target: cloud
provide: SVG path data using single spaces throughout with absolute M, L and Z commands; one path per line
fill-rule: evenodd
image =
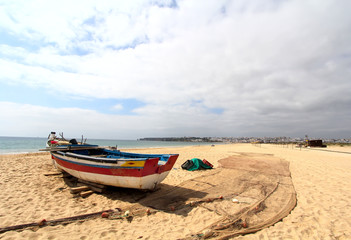
M 349 1 L 278 1 L 208 1 L 200 4 L 194 1 L 134 1 L 130 3 L 110 2 L 59 3 L 45 2 L 40 9 L 37 1 L 24 1 L 22 8 L 14 3 L 3 5 L 0 16 L 0 30 L 9 36 L 7 42 L 0 42 L 0 84 L 16 84 L 58 92 L 68 98 L 73 96 L 94 99 L 115 99 L 118 111 L 128 105 L 117 102 L 132 99 L 144 104 L 133 107 L 133 121 L 124 121 L 126 129 L 146 125 L 140 129 L 142 136 L 153 135 L 256 135 L 293 135 L 310 134 L 347 137 L 351 134 L 347 123 L 350 119 L 350 91 L 351 35 L 350 31 L 351 17 L 347 11 L 351 6 Z M 94 110 L 91 118 L 98 122 L 101 113 Z M 9 41 L 15 38 L 21 41 Z M 117 115 L 108 118 L 121 117 Z
M 123 109 L 123 105 L 121 104 L 117 104 L 113 106 L 113 110 L 118 110 L 116 111 L 121 110 Z
M 27 136 L 34 133 L 38 136 L 46 136 L 48 132 L 55 130 L 66 133 L 73 136 L 79 136 L 83 134 L 92 138 L 125 139 L 135 139 L 147 136 L 155 136 L 171 134 L 174 136 L 183 136 L 183 132 L 179 132 L 179 129 L 189 129 L 193 134 L 197 133 L 201 135 L 200 129 L 206 129 L 207 125 L 205 121 L 201 119 L 206 115 L 197 109 L 197 121 L 193 121 L 193 115 L 189 112 L 183 113 L 181 117 L 186 121 L 179 122 L 176 117 L 184 108 L 168 110 L 167 117 L 160 117 L 152 112 L 144 114 L 141 121 L 139 115 L 113 115 L 100 113 L 94 110 L 75 108 L 56 108 L 44 107 L 27 104 L 18 104 L 4 101 L 0 103 L 0 110 L 7 113 L 0 119 L 1 135 L 23 136 Z

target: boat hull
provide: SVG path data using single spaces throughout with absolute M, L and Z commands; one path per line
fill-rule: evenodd
M 105 185 L 128 188 L 145 189 L 151 190 L 156 188 L 157 185 L 165 179 L 171 170 L 178 157 L 178 154 L 169 155 L 167 161 L 163 164 L 159 164 L 160 157 L 156 157 L 143 155 L 139 158 L 131 159 L 112 159 L 100 160 L 103 158 L 89 159 L 83 157 L 81 158 L 76 154 L 71 154 L 73 157 L 66 153 L 51 152 L 52 157 L 55 167 L 70 174 L 71 175 L 80 179 Z

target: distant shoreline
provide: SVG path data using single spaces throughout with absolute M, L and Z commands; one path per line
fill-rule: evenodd
M 156 148 L 175 147 L 179 147 L 201 145 L 209 145 L 214 143 L 202 142 L 192 142 L 170 141 L 149 141 L 127 140 L 107 140 L 91 139 L 86 142 L 91 144 L 95 144 L 101 146 L 109 146 L 116 147 L 119 149 L 139 149 Z M 0 155 L 13 154 L 39 153 L 39 149 L 42 149 L 46 147 L 46 142 L 47 138 L 41 138 L 19 137 L 0 137 Z

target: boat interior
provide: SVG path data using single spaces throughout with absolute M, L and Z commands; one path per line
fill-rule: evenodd
M 91 149 L 79 149 L 67 151 L 54 151 L 60 155 L 71 157 L 79 159 L 89 160 L 99 162 L 105 162 L 107 163 L 116 162 L 116 160 L 122 160 L 145 161 L 149 159 L 153 159 L 158 158 L 159 160 L 159 165 L 165 164 L 168 160 L 171 155 L 167 154 L 159 155 L 161 154 L 142 154 L 123 152 L 119 150 L 111 150 L 104 148 L 93 148 Z

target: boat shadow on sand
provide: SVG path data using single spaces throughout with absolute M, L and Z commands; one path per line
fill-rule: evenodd
M 153 209 L 159 211 L 180 215 L 187 216 L 192 209 L 191 207 L 187 207 L 191 201 L 205 199 L 209 192 L 196 190 L 189 185 L 192 181 L 191 180 L 185 182 L 187 186 L 181 186 L 182 184 L 175 186 L 162 183 L 159 184 L 156 190 L 150 191 L 128 188 L 123 188 L 108 186 L 103 193 L 98 193 L 104 196 L 104 197 L 113 201 L 119 201 L 132 204 L 136 207 L 144 207 Z M 77 185 L 78 179 L 67 174 L 63 179 L 66 185 L 70 187 L 76 187 Z M 211 185 L 207 183 L 202 183 L 207 186 Z M 200 183 L 194 183 L 197 185 Z
M 180 186 L 174 186 L 166 184 L 161 183 L 156 191 L 144 191 L 136 189 L 132 189 L 112 187 L 108 187 L 107 191 L 103 193 L 106 198 L 113 200 L 117 200 L 130 203 L 139 205 L 159 211 L 166 212 L 179 215 L 187 216 L 192 209 L 191 207 L 187 207 L 191 199 L 202 199 L 206 197 L 208 193 L 204 191 L 200 191 Z

